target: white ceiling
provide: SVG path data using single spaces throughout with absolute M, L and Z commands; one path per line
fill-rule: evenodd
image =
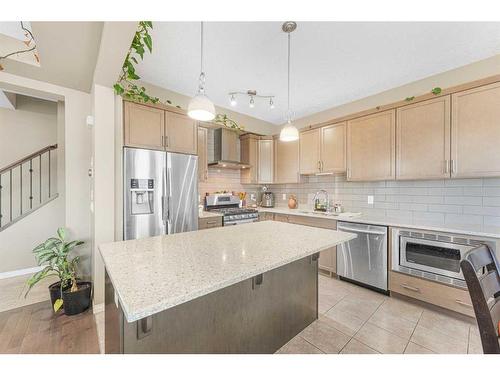
M 302 117 L 489 57 L 500 53 L 500 23 L 350 23 L 328 22 L 298 22 L 297 30 L 292 34 L 291 89 L 292 108 L 296 118 Z M 287 51 L 286 36 L 281 30 L 281 22 L 210 22 L 205 24 L 205 65 L 207 94 L 216 104 L 276 124 L 283 124 L 286 107 L 286 61 Z M 147 54 L 137 71 L 144 81 L 190 96 L 195 94 L 200 67 L 199 22 L 155 22 L 153 34 L 153 55 Z M 245 91 L 255 88 L 260 94 L 276 94 L 276 109 L 270 110 L 266 101 L 256 102 L 255 109 L 248 108 L 248 99 L 240 100 L 236 107 L 230 107 L 227 93 L 231 91 Z

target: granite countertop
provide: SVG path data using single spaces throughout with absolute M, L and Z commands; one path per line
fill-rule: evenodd
M 205 218 L 221 217 L 223 216 L 221 213 L 217 212 L 212 212 L 203 210 L 199 212 L 199 216 L 198 217 L 202 219 Z
M 312 209 L 290 209 L 286 207 L 278 207 L 276 208 L 259 208 L 259 212 L 265 212 L 312 217 L 340 221 L 357 223 L 409 228 L 442 232 L 450 232 L 455 234 L 459 234 L 483 237 L 487 237 L 500 239 L 500 228 L 496 227 L 477 225 L 453 224 L 446 224 L 439 222 L 426 221 L 395 217 L 387 217 L 375 216 L 363 214 L 349 217 L 349 212 L 339 216 L 314 213 Z
M 249 224 L 215 228 L 208 230 L 190 232 L 103 244 L 98 246 L 127 321 L 132 322 L 229 286 L 355 238 L 354 234 L 279 222 L 256 222 Z

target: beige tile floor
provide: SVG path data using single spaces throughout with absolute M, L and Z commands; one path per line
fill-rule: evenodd
M 410 354 L 454 353 L 463 354 L 478 354 L 482 352 L 478 329 L 473 320 L 440 310 L 392 297 L 386 296 L 346 282 L 320 275 L 319 280 L 319 319 L 306 328 L 294 338 L 277 351 L 278 354 L 331 354 L 335 353 L 346 354 L 377 354 L 381 353 Z

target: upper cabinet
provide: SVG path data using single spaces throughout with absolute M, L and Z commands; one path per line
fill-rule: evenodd
M 197 145 L 198 165 L 198 179 L 200 182 L 204 182 L 208 180 L 208 129 L 203 127 L 199 127 L 197 131 L 198 137 Z
M 197 122 L 194 120 L 183 114 L 165 111 L 166 123 L 165 146 L 167 151 L 191 154 L 197 154 Z
M 419 179 L 450 178 L 450 95 L 405 106 L 397 109 L 396 130 L 396 179 Z
M 258 137 L 250 134 L 247 134 L 240 137 L 240 161 L 251 166 L 250 168 L 241 170 L 241 183 L 258 183 L 258 158 L 259 150 Z
M 258 183 L 273 183 L 274 170 L 273 155 L 273 139 L 260 139 L 258 142 L 258 149 L 259 153 L 258 158 Z
M 354 119 L 347 122 L 347 179 L 351 181 L 384 180 L 390 180 L 395 178 L 395 109 L 386 111 Z
M 300 133 L 300 174 L 335 173 L 344 173 L 346 170 L 346 160 L 345 156 L 346 144 L 346 122 L 334 124 Z
M 320 128 L 321 132 L 321 141 L 320 154 L 321 172 L 342 173 L 346 173 L 346 122 L 336 124 L 327 126 Z
M 124 101 L 124 146 L 152 149 L 191 154 L 197 154 L 197 122 L 191 119 L 184 114 L 177 111 L 171 111 L 149 105 L 145 105 L 127 101 Z
M 275 138 L 274 143 L 274 164 L 275 168 L 274 179 L 274 183 L 295 183 L 299 182 L 299 141 L 286 142 L 282 142 Z
M 320 153 L 320 148 L 321 136 L 320 129 L 314 129 L 306 131 L 300 133 L 299 140 L 299 158 L 300 174 L 313 174 L 321 172 Z
M 124 101 L 124 142 L 125 146 L 162 150 L 164 149 L 165 115 L 164 110 L 147 106 L 139 105 L 132 102 Z
M 500 130 L 500 83 L 492 84 L 452 94 L 451 160 L 452 158 L 451 169 L 452 177 L 462 178 L 469 177 L 479 177 L 500 176 L 500 154 L 499 150 Z

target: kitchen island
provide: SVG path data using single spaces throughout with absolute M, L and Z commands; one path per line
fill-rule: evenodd
M 317 318 L 318 288 L 317 263 L 319 252 L 353 239 L 355 235 L 336 231 L 278 222 L 259 222 L 249 224 L 104 244 L 99 247 L 106 269 L 105 317 L 105 353 L 273 353 Z

